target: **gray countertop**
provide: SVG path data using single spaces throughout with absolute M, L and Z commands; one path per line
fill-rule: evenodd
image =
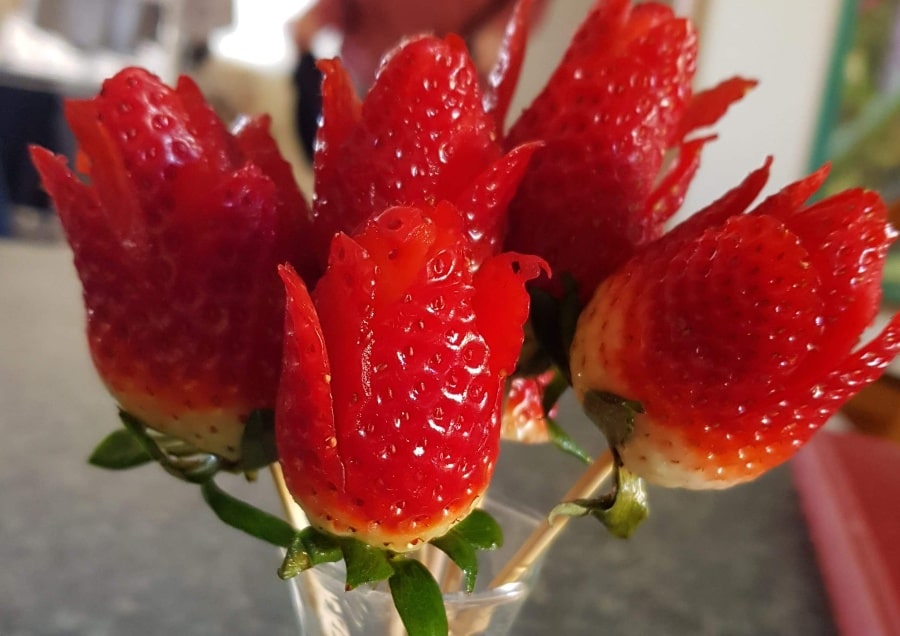
M 286 587 L 274 574 L 280 558 L 275 550 L 220 524 L 203 505 L 197 488 L 177 482 L 154 466 L 113 474 L 88 466 L 84 460 L 99 439 L 117 426 L 115 406 L 94 374 L 82 334 L 83 321 L 79 289 L 66 247 L 0 241 L 0 576 L 0 634 L 7 636 L 64 634 L 85 635 L 152 634 L 296 634 Z M 519 619 L 514 634 L 717 635 L 826 635 L 836 633 L 788 470 L 783 466 L 750 485 L 719 493 L 651 490 L 651 517 L 629 542 L 613 539 L 593 520 L 575 520 L 553 548 L 538 584 Z M 547 510 L 582 470 L 575 461 L 547 448 L 508 446 L 503 449 L 494 488 L 508 498 L 527 501 L 537 510 Z M 276 512 L 277 499 L 268 480 L 246 485 L 237 477 L 223 485 Z M 595 451 L 601 443 L 569 403 L 561 419 Z

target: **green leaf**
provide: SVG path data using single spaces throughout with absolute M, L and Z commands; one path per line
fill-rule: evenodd
M 389 579 L 389 585 L 394 603 L 403 624 L 410 636 L 447 636 L 449 631 L 448 622 L 441 592 L 437 583 L 427 568 L 415 559 L 397 558 L 393 563 L 395 572 Z
M 385 550 L 373 547 L 353 538 L 341 538 L 340 545 L 347 568 L 346 585 L 350 589 L 369 583 L 373 583 L 387 579 L 394 574 L 394 569 Z
M 470 593 L 474 590 L 478 572 L 478 562 L 476 548 L 460 534 L 452 530 L 442 536 L 432 540 L 431 544 L 443 551 L 463 572 L 466 592 Z
M 487 512 L 481 509 L 475 509 L 464 519 L 453 527 L 450 531 L 461 536 L 476 549 L 483 550 L 495 550 L 503 545 L 503 533 L 500 524 Z
M 616 488 L 613 493 L 594 499 L 584 499 L 561 503 L 550 512 L 550 522 L 559 515 L 572 516 L 584 516 L 590 514 L 602 522 L 613 535 L 624 539 L 629 538 L 648 515 L 647 498 L 644 481 L 621 466 L 616 468 Z
M 475 509 L 467 517 L 452 528 L 444 535 L 431 541 L 433 545 L 443 551 L 464 573 L 466 591 L 471 593 L 474 589 L 478 572 L 477 550 L 493 550 L 499 548 L 503 542 L 503 534 L 499 523 L 488 513 L 481 509 Z
M 639 402 L 627 399 L 612 393 L 592 389 L 586 392 L 583 401 L 583 407 L 586 414 L 605 435 L 610 446 L 614 448 L 627 441 L 633 430 L 635 415 L 644 412 L 643 406 Z
M 280 547 L 289 548 L 293 542 L 296 532 L 286 521 L 259 509 L 230 495 L 219 488 L 211 478 L 201 484 L 202 497 L 221 521 L 250 535 Z
M 157 461 L 161 461 L 165 459 L 165 454 L 160 449 L 151 437 L 147 434 L 146 427 L 142 421 L 123 410 L 119 410 L 119 415 L 120 419 L 125 427 L 152 458 Z
M 343 555 L 340 545 L 335 537 L 309 526 L 296 533 L 291 543 L 287 548 L 285 557 L 278 571 L 278 576 L 285 580 L 294 577 L 302 571 L 323 563 L 339 561 Z
M 275 439 L 274 411 L 260 409 L 252 411 L 246 423 L 242 437 L 241 446 L 241 458 L 237 466 L 238 470 L 249 471 L 265 467 L 277 461 L 277 451 Z
M 553 418 L 545 415 L 545 421 L 550 440 L 555 446 L 564 452 L 575 457 L 586 464 L 592 464 L 592 459 L 588 453 L 564 430 L 559 425 Z
M 108 435 L 94 450 L 88 460 L 90 464 L 99 467 L 114 470 L 126 469 L 142 465 L 152 461 L 153 457 L 149 454 L 142 443 L 127 429 L 119 429 Z

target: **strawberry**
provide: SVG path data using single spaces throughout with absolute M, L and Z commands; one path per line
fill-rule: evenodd
M 826 169 L 789 186 L 745 213 L 767 180 L 768 162 L 732 191 L 654 243 L 648 245 L 602 283 L 579 320 L 571 353 L 573 380 L 577 395 L 588 402 L 598 390 L 641 402 L 644 412 L 635 416 L 633 429 L 616 446 L 626 469 L 658 484 L 691 488 L 723 488 L 752 479 L 792 456 L 854 392 L 876 379 L 900 348 L 900 316 L 896 316 L 877 337 L 857 348 L 861 333 L 876 316 L 880 299 L 880 280 L 887 248 L 896 235 L 886 220 L 886 207 L 877 194 L 856 188 L 809 205 L 804 203 L 824 181 Z
M 493 120 L 484 110 L 476 69 L 461 39 L 453 35 L 442 39 L 430 36 L 410 39 L 385 58 L 374 84 L 362 102 L 355 94 L 349 77 L 338 61 L 323 61 L 322 118 L 314 161 L 315 173 L 314 223 L 320 248 L 320 262 L 324 264 L 328 243 L 336 232 L 354 233 L 369 217 L 391 206 L 432 206 L 443 199 L 452 202 L 463 212 L 476 264 L 501 248 L 507 206 L 537 145 L 533 143 L 516 148 L 504 156 L 497 140 Z
M 193 81 L 182 77 L 174 90 L 144 70 L 130 67 L 105 82 L 99 97 L 66 103 L 66 115 L 80 146 L 80 160 L 89 181 L 84 183 L 67 168 L 65 160 L 39 148 L 32 149 L 33 159 L 60 215 L 83 287 L 90 352 L 100 376 L 121 407 L 153 428 L 191 442 L 199 448 L 236 460 L 244 421 L 253 409 L 274 407 L 280 364 L 284 300 L 276 266 L 287 261 L 308 274 L 308 210 L 269 134 L 267 119 L 248 121 L 236 135 L 230 134 L 204 101 Z
M 490 258 L 473 274 L 461 220 L 455 208 L 444 201 L 433 208 L 393 207 L 370 219 L 354 238 L 339 233 L 332 244 L 328 268 L 312 295 L 289 267 L 281 270 L 287 293 L 284 364 L 276 414 L 276 440 L 287 485 L 314 525 L 333 534 L 352 536 L 380 548 L 404 552 L 444 533 L 471 510 L 483 496 L 493 471 L 499 447 L 501 386 L 514 369 L 529 305 L 523 282 L 537 275 L 542 263 L 536 258 L 504 253 Z
M 650 2 L 632 6 L 630 0 L 597 0 L 544 89 L 511 128 L 505 140 L 507 149 L 538 138 L 546 144 L 537 152 L 509 209 L 508 249 L 541 255 L 549 262 L 558 281 L 564 272 L 574 276 L 582 302 L 588 299 L 598 283 L 629 258 L 638 247 L 659 237 L 666 222 L 677 209 L 699 164 L 701 149 L 712 138 L 686 139 L 690 132 L 712 124 L 755 83 L 737 77 L 707 92 L 692 96 L 691 84 L 696 68 L 697 43 L 694 29 L 688 20 L 676 17 L 668 7 Z M 506 54 L 521 56 L 524 29 L 520 27 L 506 43 Z M 499 78 L 492 103 L 508 92 L 504 78 Z M 667 152 L 675 156 L 665 169 Z
M 503 406 L 501 425 L 503 439 L 527 443 L 545 443 L 551 440 L 548 430 L 546 416 L 555 417 L 557 409 L 555 405 L 545 416 L 543 404 L 544 393 L 547 386 L 554 379 L 555 371 L 549 370 L 535 376 L 513 377 L 509 381 Z

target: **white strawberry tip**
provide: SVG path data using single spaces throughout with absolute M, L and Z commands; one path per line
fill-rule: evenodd
M 241 440 L 248 411 L 231 407 L 215 407 L 191 410 L 184 408 L 179 412 L 172 414 L 170 404 L 161 403 L 152 396 L 135 392 L 117 392 L 110 388 L 118 399 L 120 407 L 152 429 L 171 436 L 179 438 L 203 451 L 218 455 L 230 461 L 237 461 L 240 457 Z

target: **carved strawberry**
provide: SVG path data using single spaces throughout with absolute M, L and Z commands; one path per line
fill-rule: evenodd
M 546 416 L 555 417 L 557 409 L 554 405 L 549 414 L 544 413 L 543 403 L 545 389 L 554 379 L 556 371 L 550 370 L 534 376 L 514 377 L 509 381 L 503 406 L 501 424 L 503 439 L 526 443 L 545 443 L 551 440 L 547 426 Z
M 87 183 L 68 170 L 64 159 L 36 147 L 32 157 L 58 210 L 83 287 L 90 351 L 99 374 L 122 408 L 155 429 L 186 439 L 201 449 L 237 459 L 243 423 L 253 409 L 274 407 L 280 364 L 284 300 L 276 266 L 287 261 L 308 274 L 307 208 L 267 129 L 267 119 L 248 120 L 235 136 L 227 132 L 189 78 L 181 78 L 173 90 L 144 70 L 131 68 L 106 81 L 99 96 L 89 100 L 67 102 L 66 115 L 78 141 Z
M 506 137 L 507 148 L 532 140 L 541 140 L 546 144 L 536 152 L 509 211 L 508 249 L 540 255 L 550 263 L 557 281 L 567 272 L 576 279 L 580 298 L 585 302 L 599 283 L 633 254 L 636 248 L 660 236 L 666 221 L 678 209 L 699 163 L 702 146 L 711 138 L 687 139 L 689 134 L 718 120 L 732 102 L 740 98 L 755 82 L 734 78 L 709 91 L 692 96 L 691 84 L 696 66 L 696 36 L 690 21 L 674 16 L 670 8 L 650 1 L 633 6 L 629 0 L 599 0 L 580 28 L 544 90 L 514 124 Z M 510 83 L 516 81 L 500 71 L 489 103 L 499 103 L 495 114 L 502 119 Z M 504 49 L 510 56 L 521 56 L 526 21 L 520 18 Z M 504 66 L 513 77 L 518 65 L 512 61 Z M 666 164 L 667 153 L 675 154 L 674 160 Z
M 464 214 L 466 231 L 473 244 L 475 263 L 500 250 L 505 227 L 507 207 L 537 144 L 514 148 L 505 157 L 495 135 L 493 119 L 484 110 L 477 72 L 461 39 L 453 35 L 446 38 L 420 37 L 405 42 L 385 59 L 375 82 L 363 101 L 358 100 L 348 75 L 337 60 L 319 63 L 324 75 L 322 123 L 318 133 L 315 166 L 314 222 L 320 241 L 320 260 L 324 267 L 328 242 L 337 231 L 352 233 L 373 215 L 393 205 L 432 206 L 443 199 L 454 203 Z
M 444 533 L 471 510 L 482 497 L 493 471 L 499 445 L 501 387 L 515 366 L 529 303 L 523 284 L 543 266 L 539 259 L 509 253 L 491 257 L 473 275 L 459 214 L 453 206 L 443 202 L 434 208 L 394 207 L 371 219 L 354 239 L 340 233 L 333 241 L 328 269 L 310 297 L 302 280 L 289 269 L 281 271 L 289 297 L 285 331 L 285 360 L 276 413 L 276 430 L 279 455 L 289 489 L 315 526 L 337 535 L 350 535 L 378 547 L 403 552 Z
M 856 391 L 876 379 L 900 348 L 900 316 L 871 341 L 857 348 L 860 335 L 878 312 L 881 274 L 887 249 L 896 234 L 887 223 L 885 206 L 876 193 L 852 189 L 810 205 L 804 203 L 825 178 L 825 169 L 791 185 L 744 214 L 768 177 L 768 165 L 749 176 L 740 186 L 657 241 L 645 247 L 600 286 L 579 320 L 571 357 L 575 390 L 589 411 L 612 394 L 641 403 L 644 411 L 635 416 L 633 430 L 608 430 L 627 469 L 659 484 L 692 488 L 723 488 L 754 478 L 790 457 Z

